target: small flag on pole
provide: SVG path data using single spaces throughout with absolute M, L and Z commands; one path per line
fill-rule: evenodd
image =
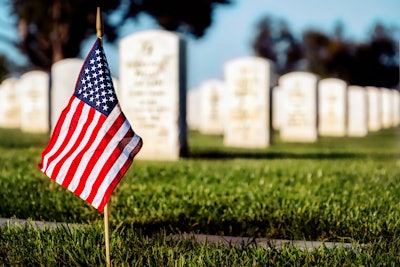
M 101 39 L 96 40 L 83 65 L 76 83 L 75 91 L 66 107 L 62 112 L 47 146 L 42 154 L 42 162 L 38 164 L 41 171 L 56 182 L 74 193 L 97 209 L 102 212 L 113 191 L 128 169 L 142 146 L 142 139 L 133 130 L 129 122 L 121 110 L 113 85 L 106 57 L 103 49 Z

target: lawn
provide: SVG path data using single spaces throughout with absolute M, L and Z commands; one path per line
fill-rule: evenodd
M 364 266 L 400 266 L 400 192 L 399 129 L 385 129 L 362 138 L 323 138 L 313 144 L 282 143 L 276 133 L 270 148 L 254 150 L 222 147 L 222 136 L 208 136 L 193 132 L 189 132 L 190 156 L 175 162 L 136 160 L 111 196 L 110 220 L 113 263 L 117 266 Z M 75 229 L 64 228 L 40 230 L 30 227 L 10 226 L 0 229 L 0 265 L 69 266 L 95 266 L 104 264 L 103 216 L 83 201 L 46 177 L 37 166 L 49 136 L 25 134 L 17 130 L 0 129 L 0 217 L 78 223 L 83 225 Z M 309 252 L 289 246 L 279 251 L 273 248 L 267 249 L 255 246 L 224 247 L 217 245 L 194 244 L 188 241 L 170 241 L 168 235 L 183 232 L 268 238 L 344 242 L 368 245 L 360 249 L 351 250 L 340 248 L 332 249 L 322 248 Z

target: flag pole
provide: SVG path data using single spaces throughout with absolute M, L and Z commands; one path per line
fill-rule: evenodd
M 110 247 L 109 228 L 109 224 L 108 213 L 109 215 L 108 203 L 107 203 L 104 208 L 104 215 L 105 237 L 106 255 L 106 266 L 109 267 L 111 266 L 110 251 Z
M 109 203 L 107 203 L 104 208 L 104 226 L 105 236 L 106 256 L 106 266 L 109 267 L 111 266 L 110 252 L 110 248 L 109 227 Z M 97 37 L 101 40 L 102 40 L 103 34 L 103 24 L 101 8 L 97 6 L 96 23 L 96 31 Z
M 96 33 L 99 39 L 102 39 L 103 35 L 103 24 L 101 8 L 99 7 L 97 7 L 96 22 Z

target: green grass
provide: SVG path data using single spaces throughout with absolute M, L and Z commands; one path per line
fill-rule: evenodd
M 222 136 L 205 136 L 193 131 L 189 134 L 190 156 L 177 162 L 136 160 L 112 195 L 110 219 L 112 234 L 112 257 L 117 265 L 136 266 L 346 266 L 398 266 L 400 262 L 400 170 L 398 129 L 386 129 L 363 138 L 322 138 L 315 144 L 282 143 L 275 134 L 272 147 L 256 150 L 227 148 L 222 146 Z M 49 136 L 24 134 L 16 130 L 2 130 L 0 132 L 0 217 L 13 217 L 26 219 L 80 223 L 93 225 L 79 229 L 60 229 L 43 231 L 32 228 L 7 227 L 0 230 L 0 265 L 71 266 L 100 265 L 104 263 L 102 216 L 82 200 L 47 178 L 36 166 Z M 305 252 L 293 247 L 288 247 L 280 251 L 249 246 L 230 247 L 197 245 L 186 241 L 168 241 L 165 236 L 182 232 L 289 239 L 362 243 L 370 245 L 360 251 L 341 249 L 328 250 L 323 248 L 310 252 Z

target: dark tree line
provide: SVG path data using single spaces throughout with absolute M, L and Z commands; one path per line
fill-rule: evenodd
M 119 35 L 118 29 L 130 19 L 135 19 L 139 13 L 146 13 L 150 15 L 163 27 L 167 30 L 184 32 L 186 34 L 199 38 L 203 36 L 207 28 L 212 24 L 214 7 L 218 4 L 230 4 L 230 0 L 103 0 L 3 0 L 2 3 L 8 5 L 11 13 L 17 17 L 17 25 L 21 40 L 18 46 L 36 68 L 48 71 L 53 63 L 64 58 L 75 57 L 79 54 L 81 43 L 88 37 L 95 34 L 96 7 L 100 5 L 104 14 L 104 30 L 107 41 L 113 42 Z
M 118 29 L 128 21 L 135 18 L 141 13 L 147 13 L 155 19 L 159 25 L 170 31 L 178 31 L 200 39 L 213 22 L 213 12 L 215 7 L 220 4 L 224 5 L 231 4 L 232 0 L 74 0 L 0 0 L 2 6 L 7 5 L 13 15 L 17 18 L 16 22 L 20 36 L 20 42 L 15 43 L 27 57 L 30 63 L 36 68 L 48 71 L 53 63 L 63 58 L 76 57 L 79 53 L 81 44 L 86 38 L 95 34 L 95 16 L 96 8 L 100 3 L 105 14 L 104 24 L 105 38 L 111 42 L 117 39 L 119 33 Z M 394 34 L 396 30 L 378 23 L 371 31 L 369 39 L 363 42 L 357 42 L 343 37 L 344 26 L 340 24 L 336 26 L 334 33 L 329 35 L 318 30 L 305 30 L 300 37 L 296 36 L 284 20 L 267 16 L 259 22 L 253 46 L 256 55 L 270 59 L 275 62 L 275 66 L 279 75 L 295 70 L 307 70 L 315 73 L 323 77 L 336 77 L 356 85 L 371 85 L 387 87 L 397 86 L 399 79 L 398 44 Z M 5 77 L 11 68 L 16 69 L 15 65 L 4 56 L 0 56 L 0 78 Z
M 275 64 L 278 75 L 297 70 L 307 70 L 323 77 L 333 77 L 342 79 L 353 85 L 387 87 L 396 87 L 399 82 L 399 62 L 398 41 L 395 34 L 399 30 L 377 23 L 372 29 L 367 40 L 363 42 L 358 42 L 343 38 L 344 24 L 337 24 L 332 35 L 316 30 L 309 29 L 304 31 L 299 39 L 295 37 L 284 20 L 267 16 L 260 21 L 257 28 L 257 34 L 252 45 L 256 55 L 272 60 Z
M 9 63 L 7 59 L 4 55 L 0 55 L 0 82 L 2 79 L 2 77 L 6 77 L 9 71 Z

